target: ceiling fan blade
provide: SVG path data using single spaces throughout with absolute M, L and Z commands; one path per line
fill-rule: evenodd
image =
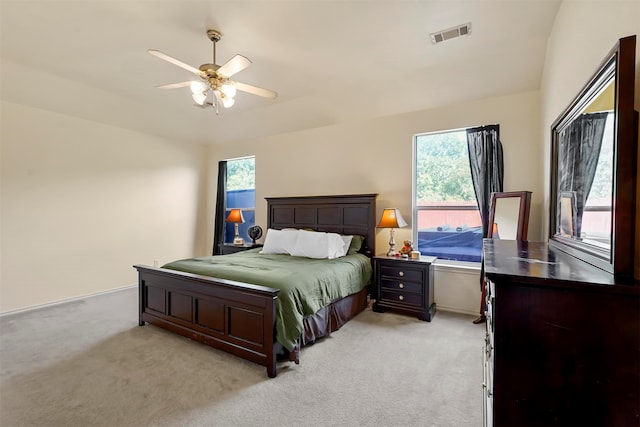
M 189 86 L 193 82 L 189 81 L 185 81 L 183 82 L 160 85 L 156 86 L 156 88 L 163 89 L 171 89 L 185 87 Z
M 248 67 L 252 62 L 247 58 L 241 55 L 237 54 L 232 58 L 224 64 L 217 70 L 217 74 L 221 75 L 225 77 L 230 77 Z
M 154 49 L 149 49 L 148 52 L 152 55 L 171 63 L 180 67 L 197 75 L 202 75 L 202 72 L 198 69 L 187 64 L 174 58 L 159 51 Z
M 277 92 L 259 87 L 239 82 L 233 81 L 233 83 L 237 90 L 253 94 L 259 96 L 271 99 L 277 98 Z

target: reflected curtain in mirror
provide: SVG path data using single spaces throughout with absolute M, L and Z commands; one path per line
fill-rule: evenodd
M 575 224 L 573 224 L 572 236 L 581 236 L 582 222 L 585 204 L 592 186 L 599 160 L 608 112 L 599 112 L 597 113 L 583 114 L 574 120 L 569 126 L 559 133 L 558 157 L 559 169 L 562 173 L 559 177 L 559 192 L 573 192 L 575 196 Z M 561 224 L 560 212 L 558 212 L 558 224 Z
M 485 126 L 467 129 L 467 139 L 471 172 L 475 194 L 477 200 L 483 227 L 483 237 L 487 237 L 489 224 L 489 212 L 491 197 L 492 193 L 503 191 L 503 178 L 504 174 L 503 153 L 502 145 L 499 139 L 499 125 L 488 125 Z

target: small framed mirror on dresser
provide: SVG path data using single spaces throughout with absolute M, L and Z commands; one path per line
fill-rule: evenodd
M 638 113 L 634 110 L 635 57 L 636 35 L 620 39 L 601 64 L 589 81 L 571 103 L 552 125 L 551 134 L 551 175 L 549 233 L 549 243 L 559 249 L 615 275 L 616 279 L 631 281 L 633 277 L 634 247 L 635 211 Z

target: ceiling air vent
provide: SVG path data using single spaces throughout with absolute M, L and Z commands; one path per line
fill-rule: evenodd
M 437 44 L 445 41 L 463 36 L 469 35 L 471 32 L 471 22 L 458 26 L 454 27 L 444 30 L 430 34 L 431 39 L 433 44 Z

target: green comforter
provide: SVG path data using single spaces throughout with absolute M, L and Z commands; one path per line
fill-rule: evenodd
M 335 259 L 314 259 L 284 255 L 263 255 L 259 253 L 260 249 L 253 249 L 228 255 L 193 258 L 167 263 L 163 268 L 271 287 L 280 290 L 276 303 L 276 339 L 288 350 L 293 350 L 303 330 L 303 318 L 313 314 L 333 301 L 358 292 L 364 288 L 370 281 L 372 274 L 370 259 L 362 254 L 350 255 Z

